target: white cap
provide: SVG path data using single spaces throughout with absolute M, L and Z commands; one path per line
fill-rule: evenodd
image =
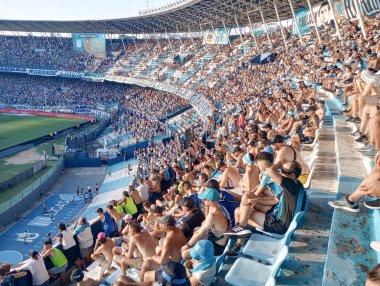
M 130 219 L 131 220 L 133 218 L 131 214 L 126 214 L 123 218 L 123 220 L 127 220 Z

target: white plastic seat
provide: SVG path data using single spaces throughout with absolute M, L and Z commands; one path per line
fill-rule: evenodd
M 315 171 L 316 163 L 316 158 L 315 158 L 310 162 L 309 169 L 309 174 L 307 180 L 304 185 L 305 190 L 307 190 L 311 187 L 311 183 L 314 171 Z
M 284 246 L 280 252 L 274 264 L 268 266 L 244 257 L 238 258 L 229 271 L 224 279 L 230 284 L 236 286 L 265 286 L 272 282 L 273 278 L 277 275 L 278 270 L 279 270 L 281 265 L 286 258 L 288 254 L 288 247 Z
M 281 250 L 290 240 L 289 238 L 295 230 L 297 226 L 296 220 L 293 220 L 283 238 L 279 240 L 275 238 L 260 234 L 256 233 L 252 235 L 246 244 L 243 250 L 243 253 L 249 256 L 268 264 L 273 264 L 276 260 L 277 257 Z

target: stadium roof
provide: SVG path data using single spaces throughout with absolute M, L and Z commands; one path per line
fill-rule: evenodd
M 143 15 L 127 18 L 104 20 L 64 21 L 31 21 L 9 20 L 0 20 L 0 31 L 31 32 L 61 33 L 84 32 L 94 32 L 112 34 L 138 34 L 169 33 L 195 31 L 200 31 L 200 25 L 203 30 L 219 27 L 223 27 L 224 23 L 227 27 L 236 27 L 236 18 L 240 26 L 248 26 L 248 14 L 253 24 L 262 22 L 260 11 L 261 8 L 267 22 L 277 22 L 273 1 L 267 0 L 186 0 L 172 6 L 168 5 L 165 9 L 157 9 L 154 11 L 149 11 Z M 291 10 L 288 0 L 277 0 L 276 3 L 280 15 L 280 19 L 284 20 L 292 18 Z M 295 10 L 302 8 L 307 6 L 307 1 L 294 0 L 293 5 Z M 311 0 L 312 4 L 320 2 L 316 0 Z

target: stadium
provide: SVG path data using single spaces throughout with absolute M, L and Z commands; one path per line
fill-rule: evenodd
M 136 11 L 136 15 L 86 20 L 0 19 L 0 285 L 33 286 L 64 285 L 224 285 L 325 285 L 380 285 L 380 0 L 281 1 L 233 0 L 178 0 Z

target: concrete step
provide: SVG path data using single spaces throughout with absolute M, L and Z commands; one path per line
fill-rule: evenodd
M 322 285 L 328 286 L 349 285 L 363 285 L 368 271 L 377 263 L 376 253 L 369 248 L 370 241 L 374 239 L 373 214 L 362 207 L 360 213 L 351 213 L 340 210 L 335 210 L 332 219 L 323 277 Z M 343 120 L 346 118 L 338 113 L 342 108 L 337 99 L 332 96 L 324 98 L 333 115 L 336 137 L 336 147 L 337 167 L 339 175 L 337 191 L 337 198 L 341 198 L 346 194 L 350 194 L 355 190 L 367 173 L 362 161 L 360 154 L 354 150 L 354 143 L 352 138 L 348 136 L 352 129 L 348 123 Z
M 318 137 L 319 149 L 317 153 L 317 162 L 315 171 L 312 180 L 312 185 L 309 191 L 309 209 L 300 224 L 297 228 L 290 244 L 289 255 L 283 264 L 281 273 L 277 281 L 276 285 L 311 285 L 320 286 L 322 282 L 323 273 L 331 225 L 331 219 L 333 211 L 327 204 L 329 200 L 335 198 L 335 192 L 337 184 L 337 175 L 335 145 L 335 132 L 324 123 Z M 306 154 L 307 150 L 303 150 L 302 155 Z M 331 124 L 328 119 L 326 123 Z

